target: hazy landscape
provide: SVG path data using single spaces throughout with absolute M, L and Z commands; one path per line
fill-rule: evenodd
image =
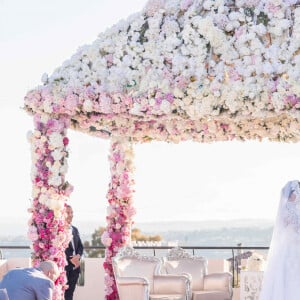
M 174 245 L 187 246 L 236 246 L 241 243 L 244 246 L 256 247 L 257 246 L 269 246 L 272 233 L 272 222 L 265 220 L 243 220 L 217 221 L 190 222 L 184 221 L 172 222 L 146 223 L 140 223 L 134 224 L 133 228 L 139 228 L 145 234 L 149 234 L 154 235 L 159 234 L 163 240 L 163 245 L 170 243 Z M 0 223 L 0 250 L 2 245 L 31 245 L 26 235 L 26 228 L 17 224 Z M 95 222 L 81 222 L 76 225 L 80 230 L 83 241 L 91 241 L 91 236 L 95 229 L 105 225 Z M 230 251 L 221 250 L 223 251 L 201 250 L 201 255 L 213 257 L 219 256 L 226 257 L 230 256 Z M 31 251 L 17 250 L 12 251 L 2 250 L 4 257 L 15 256 L 20 256 L 21 254 L 29 255 Z

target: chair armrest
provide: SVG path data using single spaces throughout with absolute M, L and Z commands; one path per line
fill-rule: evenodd
M 188 275 L 174 275 L 168 274 L 166 275 L 156 275 L 155 274 L 153 283 L 154 291 L 155 294 L 177 294 L 186 295 L 186 298 L 190 293 L 190 289 L 191 281 Z
M 186 276 L 189 280 L 191 283 L 192 281 L 192 275 L 191 274 L 186 272 L 182 272 L 180 275 Z
M 204 290 L 217 290 L 222 291 L 229 292 L 230 295 L 232 295 L 232 274 L 228 272 L 224 272 L 220 273 L 214 273 L 208 274 L 204 276 Z
M 149 285 L 149 280 L 148 282 L 147 278 L 141 277 L 118 277 L 116 280 L 118 285 L 124 286 L 133 285 Z
M 116 280 L 119 297 L 120 300 L 148 300 L 149 298 L 150 293 L 149 282 L 146 278 L 140 277 L 118 277 Z

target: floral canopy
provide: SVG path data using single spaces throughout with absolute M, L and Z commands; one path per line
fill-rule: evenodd
M 25 110 L 34 116 L 36 130 L 28 137 L 32 144 L 33 168 L 32 172 L 33 190 L 32 215 L 30 231 L 36 263 L 45 258 L 51 258 L 57 261 L 62 270 L 55 299 L 60 299 L 65 282 L 63 268 L 65 263 L 63 252 L 69 240 L 63 216 L 65 203 L 72 189 L 65 179 L 68 139 L 66 135 L 69 128 L 111 140 L 111 182 L 108 194 L 109 207 L 107 221 L 107 229 L 103 236 L 103 243 L 107 246 L 105 267 L 106 271 L 106 299 L 118 299 L 111 266 L 111 259 L 121 246 L 130 242 L 130 227 L 134 213 L 132 205 L 133 144 L 154 140 L 172 142 L 191 140 L 202 142 L 227 140 L 266 139 L 278 141 L 300 141 L 300 89 L 300 9 L 296 0 L 150 0 L 142 12 L 133 15 L 102 33 L 92 45 L 82 47 L 49 77 L 45 74 L 42 78 L 43 85 L 29 92 L 25 98 Z

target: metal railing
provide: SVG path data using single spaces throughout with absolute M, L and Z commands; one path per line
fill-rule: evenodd
M 231 269 L 233 277 L 233 283 L 232 281 L 233 288 L 237 286 L 239 281 L 240 265 L 240 260 L 237 256 L 234 250 L 238 250 L 240 252 L 244 250 L 262 250 L 266 251 L 270 248 L 269 247 L 263 246 L 179 246 L 183 249 L 187 250 L 191 250 L 193 255 L 195 255 L 195 250 L 229 250 L 231 251 L 232 257 L 225 260 L 232 260 L 231 267 Z M 154 257 L 155 255 L 156 257 L 156 250 L 163 250 L 163 249 L 167 250 L 175 247 L 173 246 L 160 246 L 156 247 L 148 246 L 135 246 L 134 248 L 138 250 L 139 249 L 148 249 L 146 250 L 152 249 Z M 104 249 L 103 247 L 99 247 L 99 249 Z M 92 247 L 90 248 L 94 248 L 96 247 Z
M 242 250 L 262 250 L 267 251 L 270 247 L 262 246 L 179 246 L 184 249 L 192 251 L 192 254 L 195 255 L 196 250 L 230 250 L 232 255 L 233 256 L 224 260 L 231 260 L 231 269 L 233 276 L 233 287 L 237 286 L 239 280 L 240 266 L 240 259 L 236 252 L 237 250 L 240 254 Z M 168 250 L 174 248 L 174 246 L 134 246 L 135 249 L 140 250 L 151 250 L 154 257 L 158 255 L 158 250 Z M 31 246 L 20 246 L 0 245 L 0 255 L 1 259 L 5 258 L 2 250 L 29 250 Z M 101 246 L 86 246 L 84 251 L 93 250 L 105 250 L 105 247 Z

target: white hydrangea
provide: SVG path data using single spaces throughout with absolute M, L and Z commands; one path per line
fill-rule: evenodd
M 92 112 L 93 110 L 93 102 L 89 99 L 85 99 L 83 103 L 83 107 L 86 112 Z
M 49 135 L 49 149 L 52 150 L 56 149 L 57 148 L 63 148 L 64 146 L 63 140 L 63 136 L 59 133 L 58 132 L 54 132 Z
M 160 106 L 160 110 L 165 114 L 169 114 L 171 111 L 171 106 L 169 102 L 165 100 L 163 100 Z
M 62 184 L 62 180 L 61 176 L 57 175 L 53 175 L 55 176 L 50 176 L 48 180 L 48 184 L 51 186 L 52 184 L 52 186 L 56 186 L 56 187 L 61 185 Z
M 165 0 L 149 0 L 147 4 L 146 5 L 145 9 L 146 13 L 148 16 L 152 16 L 156 14 L 155 13 L 159 11 L 165 7 Z
M 166 12 L 166 13 L 171 14 L 175 14 L 180 8 L 180 1 L 176 0 L 169 0 L 165 2 L 164 8 Z

